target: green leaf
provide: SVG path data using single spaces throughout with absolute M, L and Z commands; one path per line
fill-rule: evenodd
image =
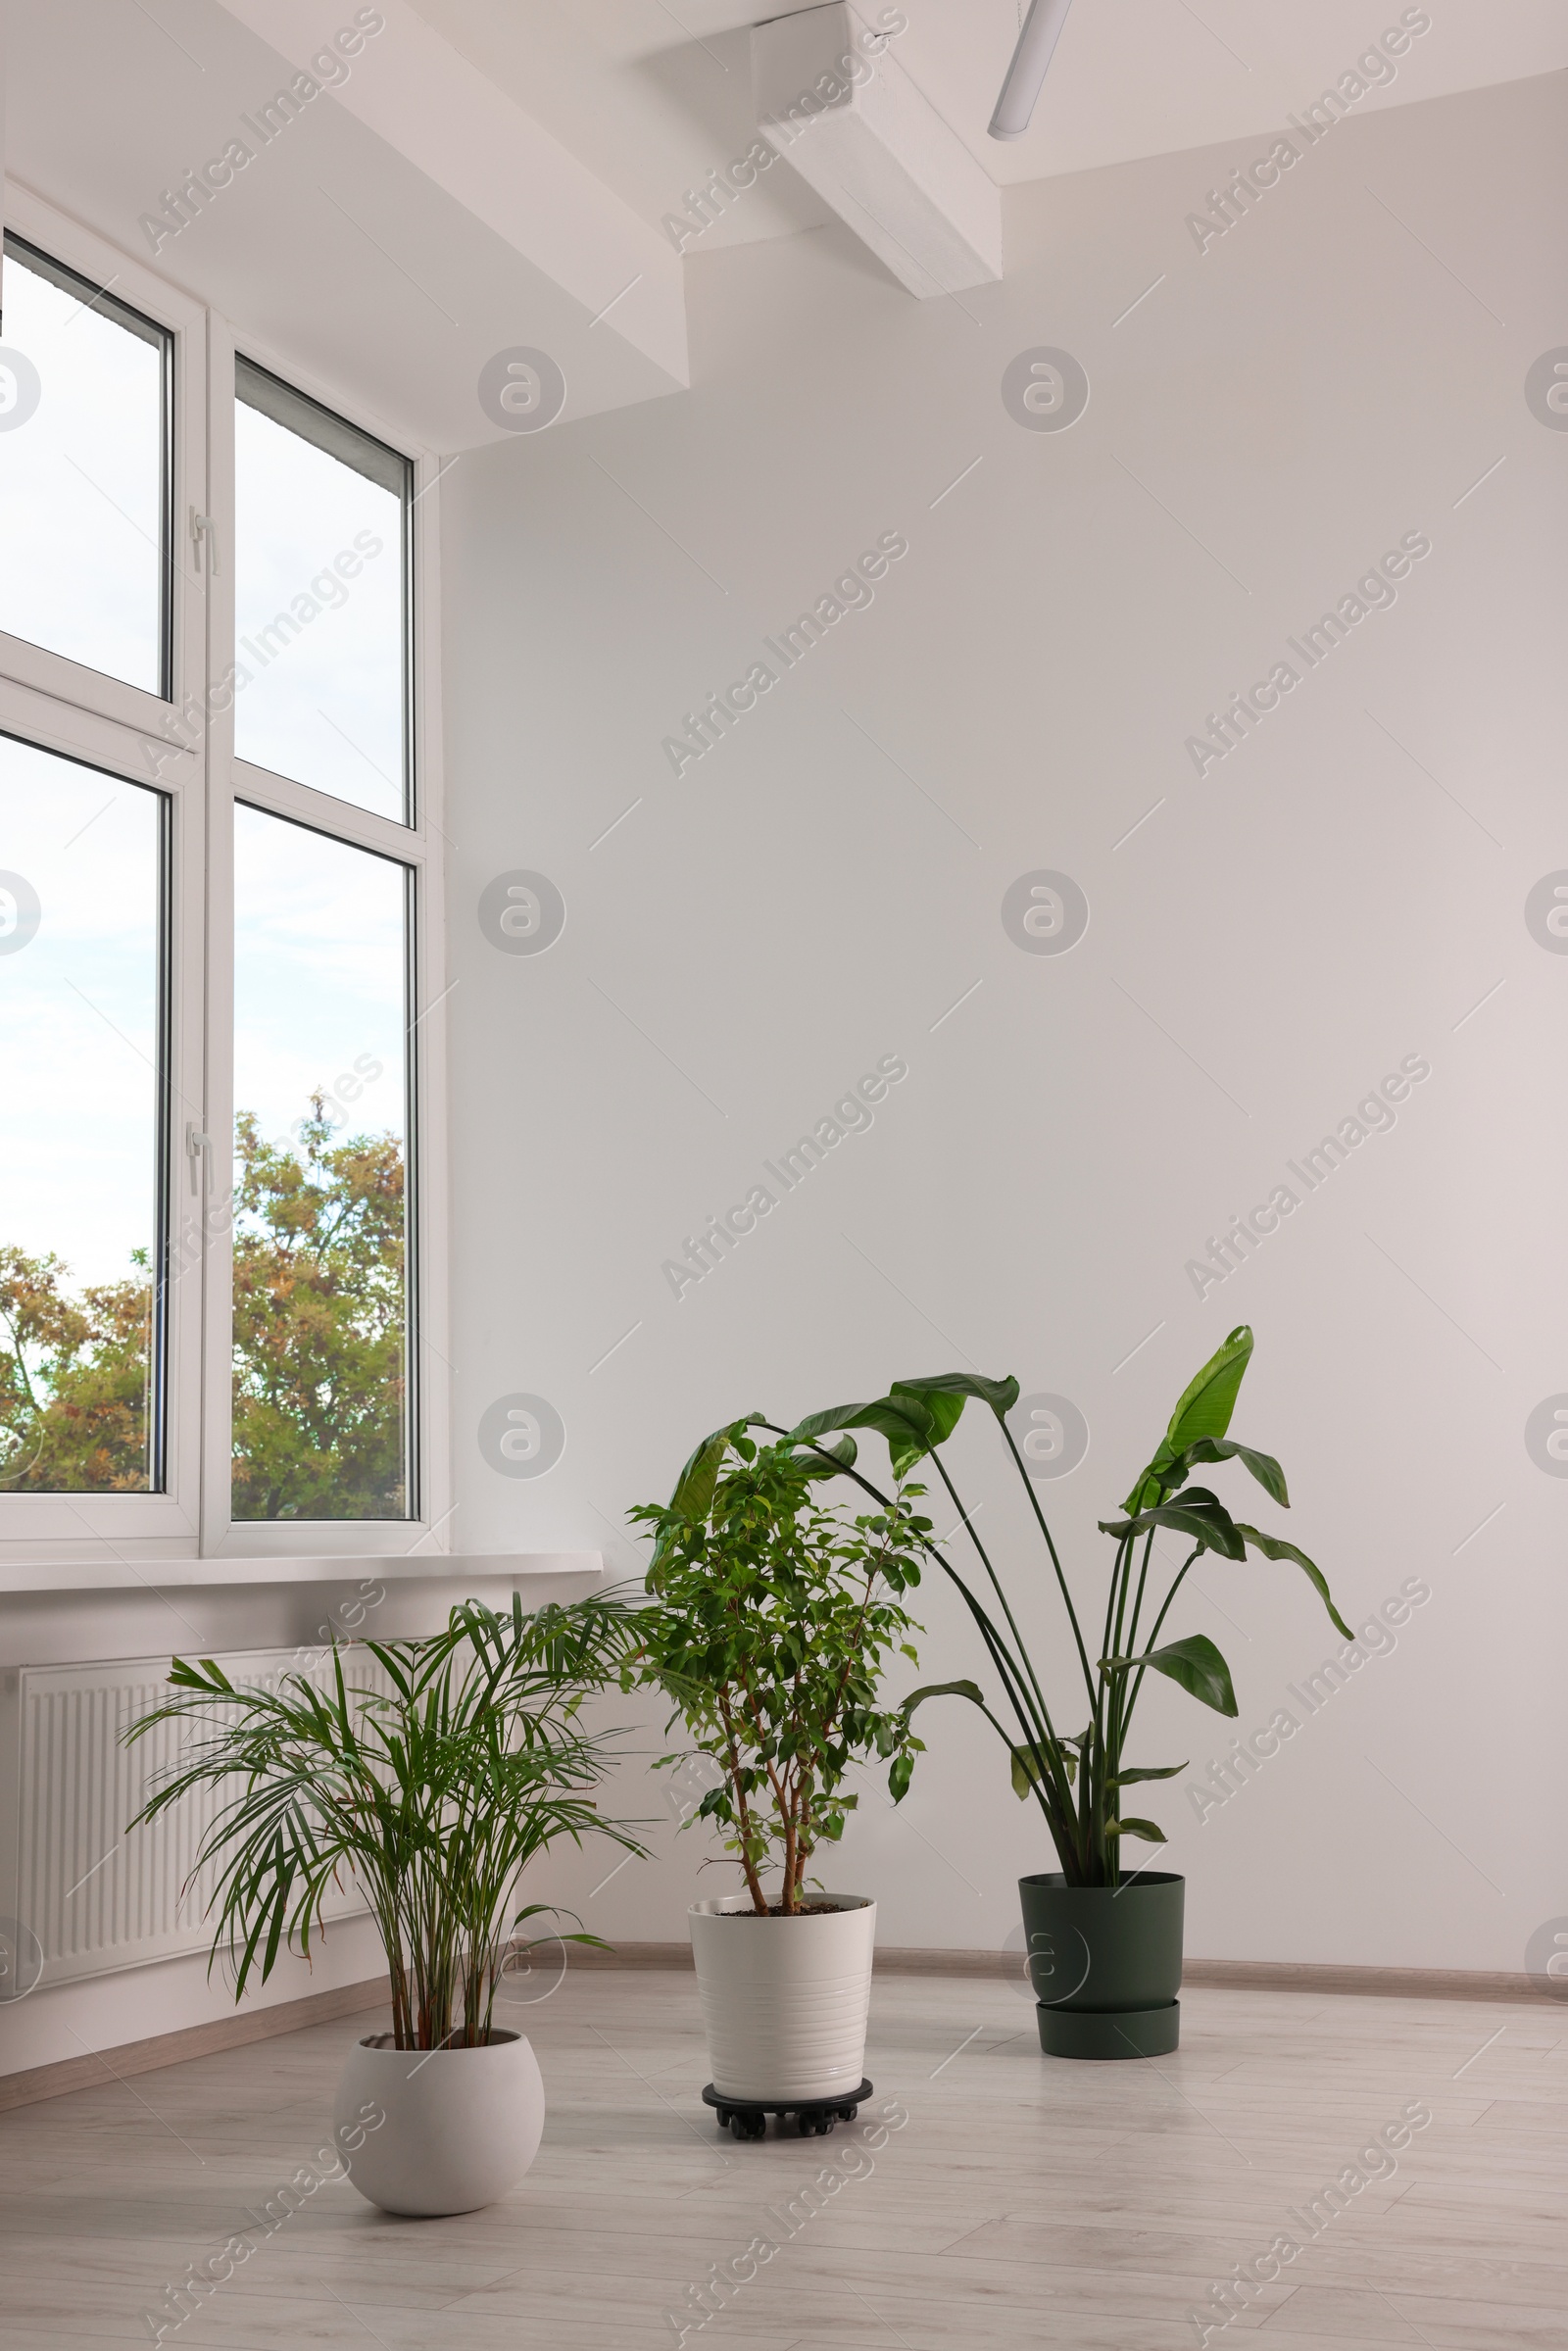
M 972 1397 L 987 1403 L 1001 1421 L 1017 1401 L 1020 1386 L 1014 1377 L 997 1380 L 971 1374 L 951 1373 L 896 1382 L 891 1392 L 894 1396 L 911 1395 L 927 1401 L 928 1407 L 935 1410 L 937 1398 L 953 1401 L 952 1417 L 942 1434 L 947 1436 L 956 1424 L 965 1400 Z
M 895 1805 L 902 1801 L 909 1787 L 914 1763 L 913 1754 L 905 1753 L 894 1758 L 889 1774 L 889 1792 Z
M 829 1479 L 854 1466 L 857 1460 L 858 1448 L 853 1436 L 846 1433 L 833 1445 L 802 1453 L 797 1457 L 808 1479 L 812 1482 Z M 825 1453 L 832 1459 L 822 1458 Z
M 1041 1763 L 1039 1750 L 1046 1750 L 1064 1769 L 1067 1780 L 1071 1783 L 1077 1768 L 1078 1756 L 1064 1750 L 1060 1743 L 1043 1739 L 1036 1743 L 1015 1744 L 1010 1747 L 1012 1787 L 1021 1800 L 1026 1799 L 1036 1787 L 1045 1784 L 1046 1773 Z
M 813 1412 L 803 1417 L 780 1441 L 781 1448 L 817 1440 L 833 1432 L 856 1428 L 873 1428 L 886 1435 L 890 1421 L 897 1420 L 899 1433 L 904 1433 L 906 1414 L 890 1414 L 885 1398 L 854 1402 Z
M 1167 1492 L 1182 1484 L 1192 1466 L 1239 1459 L 1281 1506 L 1290 1507 L 1285 1478 L 1281 1465 L 1274 1457 L 1231 1440 L 1203 1437 L 1185 1448 L 1165 1473 L 1163 1481 Z
M 1178 1451 L 1201 1437 L 1222 1438 L 1227 1432 L 1239 1388 L 1253 1349 L 1253 1334 L 1248 1325 L 1237 1326 L 1189 1385 L 1176 1404 L 1167 1432 L 1168 1443 Z
M 1336 1607 L 1325 1578 L 1312 1560 L 1293 1543 L 1273 1537 L 1243 1522 L 1237 1522 L 1237 1532 L 1266 1557 L 1275 1561 L 1289 1559 L 1299 1565 L 1317 1590 L 1336 1628 L 1347 1641 L 1353 1641 L 1355 1636 Z
M 185 1688 L 208 1690 L 221 1690 L 226 1691 L 232 1689 L 227 1676 L 213 1660 L 202 1659 L 200 1671 L 181 1658 L 173 1657 L 167 1680 L 172 1685 Z
M 1158 1497 L 1149 1491 L 1152 1482 L 1160 1490 L 1164 1473 L 1186 1448 L 1203 1437 L 1223 1438 L 1227 1433 L 1238 1391 L 1255 1343 L 1250 1326 L 1237 1326 L 1194 1378 L 1179 1398 L 1161 1445 L 1122 1505 L 1130 1512 Z
M 1128 1836 L 1152 1843 L 1163 1843 L 1167 1841 L 1163 1831 L 1155 1824 L 1145 1819 L 1131 1818 L 1105 1823 L 1105 1836 Z
M 1235 1717 L 1239 1711 L 1229 1669 L 1217 1647 L 1203 1635 L 1191 1635 L 1132 1662 L 1148 1664 L 1185 1689 L 1188 1692 L 1223 1715 Z
M 732 1438 L 749 1426 L 762 1422 L 764 1415 L 755 1412 L 710 1434 L 700 1443 L 683 1467 L 671 1497 L 670 1507 L 689 1519 L 700 1521 L 706 1519 L 711 1506 L 719 1470 Z
M 1141 1782 L 1167 1779 L 1175 1776 L 1188 1767 L 1185 1761 L 1183 1765 L 1167 1767 L 1134 1767 L 1109 1777 L 1106 1781 L 1105 1786 L 1116 1788 Z
M 562 1911 L 558 1906 L 544 1903 L 530 1903 L 517 1911 L 512 1922 L 513 1933 L 508 1936 L 513 1952 L 518 1954 L 555 1942 L 573 1942 L 611 1951 L 615 1947 L 596 1935 L 581 1929 L 579 1919 L 577 1931 L 564 1932 L 557 1931 L 524 1938 L 515 1936 L 514 1929 L 530 1918 L 541 1915 L 558 1918 L 564 1915 L 575 1919 L 579 1916 L 575 1912 Z
M 977 1375 L 952 1373 L 896 1382 L 886 1396 L 808 1415 L 790 1433 L 786 1443 L 819 1438 L 836 1429 L 870 1428 L 888 1441 L 893 1472 L 901 1481 L 920 1458 L 950 1438 L 970 1396 L 986 1402 L 1001 1420 L 1016 1400 L 1019 1387 L 1015 1379 L 992 1380 Z
M 903 1478 L 906 1469 L 936 1443 L 931 1414 L 918 1396 L 910 1395 L 899 1399 L 892 1396 L 826 1409 L 807 1416 L 782 1441 L 785 1445 L 820 1438 L 835 1431 L 857 1428 L 870 1429 L 887 1439 L 895 1477 Z
M 928 1446 L 941 1444 L 951 1435 L 962 1414 L 964 1397 L 942 1393 L 920 1394 L 920 1383 L 895 1383 L 889 1394 L 888 1402 L 908 1414 L 915 1423 L 925 1422 L 928 1432 Z
M 978 1707 L 984 1707 L 985 1701 L 979 1687 L 971 1680 L 960 1680 L 921 1687 L 904 1701 L 902 1710 L 906 1717 L 911 1714 L 914 1708 L 930 1697 L 946 1694 L 961 1695 Z
M 1240 1531 L 1216 1495 L 1204 1489 L 1192 1487 L 1175 1499 L 1139 1512 L 1137 1516 L 1124 1521 L 1100 1522 L 1101 1530 L 1118 1539 L 1143 1534 L 1161 1527 L 1184 1535 L 1201 1547 L 1236 1560 L 1244 1559 L 1247 1551 Z

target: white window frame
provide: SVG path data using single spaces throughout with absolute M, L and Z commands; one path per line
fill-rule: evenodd
M 51 1585 L 94 1585 L 106 1554 L 136 1569 L 156 1559 L 255 1562 L 451 1550 L 447 1257 L 445 962 L 438 590 L 438 462 L 390 422 L 177 290 L 143 265 L 7 179 L 4 226 L 171 330 L 173 412 L 171 489 L 174 561 L 169 703 L 0 631 L 0 730 L 165 792 L 170 802 L 170 1233 L 165 1492 L 154 1494 L 0 1494 L 0 1590 L 26 1564 L 49 1563 Z M 226 1215 L 233 1124 L 233 807 L 237 799 L 394 858 L 412 874 L 409 1004 L 410 1472 L 416 1515 L 399 1520 L 234 1522 L 231 1515 L 231 1257 Z M 413 468 L 411 606 L 413 824 L 397 823 L 234 759 L 232 710 L 214 710 L 211 695 L 233 659 L 234 364 L 236 350 L 409 459 Z M 185 710 L 208 712 L 204 730 L 181 722 L 190 750 L 172 745 L 168 721 Z M 193 510 L 214 522 L 199 557 L 186 525 Z M 213 1139 L 195 1162 L 186 1150 L 187 1126 Z

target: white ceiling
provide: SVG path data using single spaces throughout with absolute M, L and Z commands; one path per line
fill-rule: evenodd
M 353 399 L 377 421 L 438 452 L 501 436 L 478 403 L 480 371 L 499 350 L 537 346 L 557 357 L 569 384 L 571 417 L 677 390 L 685 373 L 653 355 L 653 338 L 633 333 L 630 300 L 596 326 L 592 315 L 639 271 L 642 294 L 666 291 L 684 343 L 680 269 L 670 248 L 568 155 L 556 157 L 542 196 L 526 120 L 514 108 L 487 109 L 459 74 L 428 72 L 395 0 L 385 0 L 386 32 L 357 58 L 341 100 L 321 94 L 186 227 L 153 245 L 142 221 L 189 168 L 223 148 L 262 105 L 337 27 L 353 23 L 355 0 L 0 0 L 6 98 L 6 173 L 234 323 L 250 352 L 316 390 Z M 460 173 L 441 169 L 467 136 L 505 201 L 488 204 Z M 371 93 L 391 117 L 384 136 L 357 106 Z M 518 214 L 540 223 L 539 241 L 508 232 Z M 593 269 L 562 268 L 564 241 Z M 241 14 L 270 26 L 266 38 Z
M 325 97 L 199 220 L 159 251 L 154 268 L 238 322 L 262 357 L 361 405 L 426 446 L 450 452 L 500 436 L 477 397 L 481 369 L 504 349 L 539 346 L 556 356 L 569 385 L 564 420 L 676 391 L 685 379 L 682 264 L 659 225 L 694 186 L 755 142 L 749 24 L 779 0 L 379 0 L 387 24 L 338 97 Z M 910 77 L 994 178 L 1012 182 L 1270 133 L 1348 68 L 1406 0 L 1075 0 L 1030 134 L 1004 146 L 984 133 L 1017 32 L 1021 0 L 902 0 L 908 19 L 895 51 Z M 220 149 L 237 122 L 355 12 L 351 0 L 0 0 L 9 172 L 123 251 L 150 260 L 139 219 L 188 165 Z M 1543 73 L 1568 65 L 1568 0 L 1430 0 L 1433 25 L 1358 112 Z M 716 246 L 791 234 L 830 218 L 786 161 L 747 192 L 685 259 L 688 271 Z M 853 0 L 874 24 L 884 0 Z
M 1010 184 L 1269 131 L 1351 67 L 1385 25 L 1397 25 L 1404 0 L 1075 0 L 1029 134 L 1013 144 L 990 140 L 985 130 L 1015 41 L 1025 0 L 902 0 L 908 24 L 894 48 L 913 79 L 998 182 Z M 799 13 L 784 0 L 416 0 L 421 14 L 653 224 L 710 169 L 745 152 L 754 136 L 748 28 L 758 18 Z M 1371 93 L 1357 113 L 1568 68 L 1568 7 L 1563 0 L 1431 0 L 1432 30 L 1413 42 L 1393 83 Z M 787 233 L 830 217 L 793 173 L 772 172 L 706 235 L 701 248 Z M 882 0 L 854 0 L 868 24 L 880 21 Z

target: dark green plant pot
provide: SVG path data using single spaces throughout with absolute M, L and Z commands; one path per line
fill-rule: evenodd
M 1143 1872 L 1118 1888 L 1069 1886 L 1059 1872 L 1023 1877 L 1020 1888 L 1029 1971 L 1036 1994 L 1041 2046 L 1048 2054 L 1084 2060 L 1160 2056 L 1177 2048 L 1183 1950 L 1184 1879 L 1171 1873 Z

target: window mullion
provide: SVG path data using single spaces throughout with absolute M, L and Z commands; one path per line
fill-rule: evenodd
M 453 1549 L 449 1211 L 447 1131 L 448 1103 L 448 991 L 443 846 L 445 817 L 440 679 L 439 528 L 440 464 L 430 456 L 416 463 L 410 527 L 410 723 L 414 812 L 429 853 L 415 877 L 410 1073 L 415 1219 L 410 1241 L 416 1288 L 411 1378 L 420 1477 L 420 1514 L 435 1549 Z
M 205 1030 L 204 1092 L 205 1130 L 212 1140 L 205 1155 L 202 1220 L 202 1343 L 200 1380 L 190 1384 L 197 1411 L 196 1438 L 200 1448 L 202 1551 L 213 1556 L 222 1549 L 230 1520 L 232 1294 L 233 977 L 234 891 L 233 691 L 234 531 L 233 336 L 224 319 L 208 315 L 206 468 L 202 512 L 212 519 L 216 559 L 205 577 L 202 735 L 207 830 L 204 978 Z

